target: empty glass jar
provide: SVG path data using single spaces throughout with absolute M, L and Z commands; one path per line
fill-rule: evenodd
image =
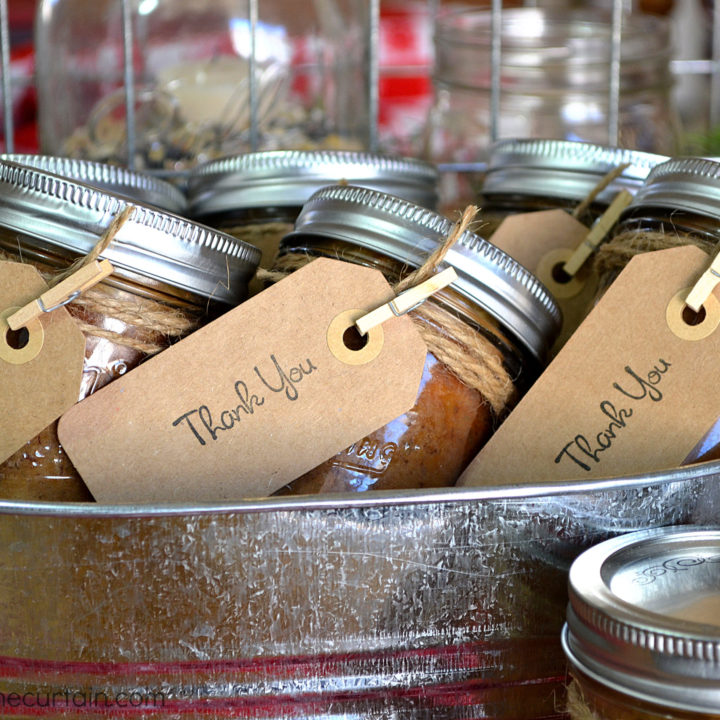
M 515 8 L 502 12 L 499 110 L 496 139 L 509 137 L 578 140 L 606 145 L 617 143 L 610 135 L 611 23 L 608 14 L 585 10 L 581 12 L 535 8 Z M 491 61 L 492 17 L 489 11 L 465 10 L 441 14 L 436 21 L 435 42 L 434 104 L 428 124 L 425 152 L 428 158 L 441 163 L 483 162 L 487 157 L 491 136 Z M 678 142 L 679 128 L 670 95 L 671 86 L 669 26 L 664 18 L 635 14 L 624 19 L 621 51 L 618 132 L 617 144 L 621 147 L 672 154 Z M 455 193 L 466 192 L 461 186 Z
M 40 0 L 36 26 L 36 46 L 42 152 L 126 163 L 133 154 L 137 168 L 179 170 L 196 162 L 251 149 L 363 148 L 368 137 L 367 46 L 370 6 L 365 0 L 312 0 L 299 12 L 294 0 L 264 0 L 258 3 L 258 22 L 251 22 L 251 1 L 187 0 Z M 126 88 L 134 89 L 134 150 L 129 146 L 126 130 Z M 123 23 L 123 9 L 127 2 L 131 22 Z M 127 77 L 124 64 L 127 49 L 131 60 Z

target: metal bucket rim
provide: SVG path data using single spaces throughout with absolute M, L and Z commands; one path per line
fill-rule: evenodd
M 420 490 L 404 490 L 370 491 L 363 493 L 345 493 L 249 499 L 225 502 L 176 502 L 145 504 L 105 504 L 81 502 L 67 502 L 0 500 L 0 515 L 22 515 L 84 517 L 156 517 L 169 516 L 331 510 L 382 507 L 401 505 L 439 504 L 527 499 L 633 489 L 699 479 L 720 474 L 720 461 L 713 461 L 619 478 L 607 478 L 565 481 L 543 484 L 518 484 L 498 486 L 435 488 Z

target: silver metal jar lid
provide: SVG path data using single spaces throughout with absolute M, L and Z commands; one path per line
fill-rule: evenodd
M 639 208 L 654 207 L 671 211 L 680 210 L 696 213 L 720 219 L 720 162 L 713 160 L 696 157 L 671 158 L 653 168 L 644 184 L 635 195 L 625 212 L 629 213 Z
M 717 713 L 720 706 L 720 528 L 674 527 L 632 533 L 601 543 L 578 557 L 570 568 L 569 586 L 570 600 L 567 622 L 563 630 L 562 642 L 568 659 L 583 673 L 602 685 L 630 696 L 660 705 L 694 712 Z
M 601 146 L 588 143 L 559 140 L 527 139 L 501 140 L 492 147 L 486 175 L 481 190 L 481 195 L 489 197 L 496 194 L 520 194 L 561 198 L 581 202 L 606 174 L 623 164 L 630 163 L 629 167 L 597 196 L 597 202 L 608 205 L 620 190 L 624 189 L 635 195 L 653 168 L 668 159 L 664 156 L 633 150 Z
M 249 244 L 222 233 L 145 205 L 137 204 L 135 210 L 102 255 L 113 263 L 117 270 L 139 275 L 226 303 L 235 304 L 247 297 L 247 285 L 259 263 L 261 252 Z M 129 204 L 120 197 L 48 172 L 6 161 L 0 160 L 0 226 L 4 227 L 34 238 L 38 246 L 64 249 L 79 255 L 86 255 L 96 244 L 114 216 Z
M 199 166 L 192 171 L 188 186 L 189 215 L 199 217 L 240 209 L 253 208 L 302 206 L 315 191 L 325 186 L 345 182 L 392 194 L 424 207 L 436 208 L 438 200 L 438 171 L 432 164 L 416 159 L 369 153 L 346 151 L 301 151 L 289 150 L 249 153 L 215 161 Z
M 149 175 L 130 170 L 128 168 L 80 159 L 28 154 L 0 154 L 0 159 L 28 166 L 86 184 L 115 194 L 132 201 L 154 206 L 162 210 L 177 214 L 184 214 L 187 203 L 184 194 L 172 184 Z
M 285 239 L 299 239 L 303 236 L 314 235 L 347 241 L 390 257 L 413 267 L 420 267 L 451 231 L 454 223 L 441 215 L 397 197 L 365 188 L 349 186 L 333 186 L 323 188 L 313 195 L 303 207 L 292 232 Z M 487 311 L 515 336 L 535 356 L 543 362 L 560 328 L 561 313 L 553 298 L 539 280 L 508 255 L 476 234 L 466 231 L 447 254 L 445 262 L 456 270 L 459 278 L 450 286 L 459 293 Z

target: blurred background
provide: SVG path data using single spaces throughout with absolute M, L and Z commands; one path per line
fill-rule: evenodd
M 449 163 L 482 161 L 489 139 L 489 0 L 459 3 L 446 0 L 381 0 L 378 45 L 379 64 L 378 149 Z M 123 114 L 117 93 L 122 81 L 119 0 L 8 0 L 15 152 L 43 152 L 122 162 L 123 128 L 111 120 Z M 541 136 L 607 142 L 607 107 L 609 34 L 597 18 L 610 16 L 613 0 L 516 0 L 503 3 L 502 98 L 498 136 Z M 260 26 L 266 32 L 255 48 L 276 59 L 260 68 L 261 121 L 276 129 L 261 134 L 259 147 L 366 147 L 367 101 L 362 92 L 366 49 L 356 37 L 329 51 L 327 39 L 364 24 L 370 0 L 315 0 L 304 26 L 295 28 L 297 1 L 260 0 Z M 709 0 L 628 0 L 625 4 L 619 145 L 668 154 L 684 151 L 718 154 L 720 104 L 712 76 L 714 4 Z M 249 149 L 247 136 L 224 128 L 218 144 L 218 127 L 196 116 L 198 106 L 213 108 L 208 76 L 183 60 L 194 52 L 187 43 L 180 52 L 168 50 L 167 38 L 187 37 L 189 22 L 193 33 L 205 33 L 200 47 L 213 47 L 215 63 L 222 44 L 210 39 L 209 27 L 232 23 L 238 37 L 238 1 L 137 0 L 131 4 L 134 14 L 134 63 L 154 71 L 151 85 L 145 76 L 139 80 L 138 119 L 148 127 L 166 124 L 173 141 L 153 135 L 136 159 L 147 168 L 182 169 L 190 163 Z M 324 67 L 321 80 L 296 71 L 290 92 L 305 92 L 302 102 L 275 113 L 285 97 L 282 77 L 310 56 Z M 216 111 L 232 115 L 235 131 L 245 129 L 242 104 L 248 98 L 234 91 L 234 105 L 218 101 Z M 182 131 L 169 123 L 162 99 L 169 97 L 173 113 L 184 111 Z M 109 64 L 114 65 L 115 77 L 104 74 L 102 82 L 90 83 L 87 76 Z M 303 39 L 292 46 L 287 59 L 275 51 L 285 36 Z M 214 77 L 227 85 L 227 76 L 240 67 L 214 64 Z M 660 16 L 664 25 L 641 24 L 650 14 Z M 151 52 L 152 37 L 163 36 L 163 47 Z M 310 101 L 307 96 L 314 83 L 319 89 Z M 195 122 L 192 138 L 183 131 Z M 336 70 L 345 61 L 342 77 Z M 158 57 L 166 64 L 158 71 Z

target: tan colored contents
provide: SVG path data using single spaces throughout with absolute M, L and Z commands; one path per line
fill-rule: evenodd
M 260 249 L 261 253 L 260 268 L 267 269 L 272 268 L 276 260 L 280 244 L 283 238 L 293 230 L 293 224 L 282 222 L 269 222 L 267 223 L 257 223 L 246 225 L 237 225 L 229 227 L 222 227 L 223 232 L 231 235 Z M 262 291 L 265 287 L 265 282 L 255 276 L 251 281 L 249 287 L 249 295 L 252 296 Z
M 477 308 L 455 315 L 441 305 L 442 300 L 452 305 L 452 296 L 442 291 L 411 313 L 429 350 L 416 404 L 412 409 L 282 489 L 278 494 L 298 494 L 453 486 L 466 466 L 492 434 L 498 421 L 515 397 L 516 387 L 504 364 L 505 357 L 499 347 L 510 350 L 492 319 Z M 423 281 L 433 274 L 449 249 L 474 217 L 475 208 L 469 208 L 446 241 L 427 260 L 424 265 L 395 284 L 394 291 L 398 293 Z M 374 265 L 391 277 L 398 270 L 387 265 L 387 260 L 364 251 L 331 244 L 322 254 L 336 253 L 342 259 Z M 281 263 L 288 259 L 290 269 L 311 259 L 298 253 L 291 253 L 280 258 Z M 479 332 L 481 324 L 486 334 Z
M 81 400 L 138 365 L 144 358 L 167 347 L 173 337 L 184 335 L 197 325 L 197 319 L 156 301 L 138 297 L 131 293 L 101 285 L 69 305 L 68 310 L 77 321 L 86 338 L 85 358 L 79 398 Z M 56 421 L 18 451 L 0 466 L 0 497 L 11 499 L 53 501 L 89 501 L 93 498 L 58 441 Z
M 494 417 L 491 409 L 480 394 L 463 383 L 430 353 L 427 357 L 417 402 L 411 411 L 399 417 L 282 489 L 278 494 L 295 494 L 437 487 L 451 485 L 494 429 Z
M 203 308 L 193 304 L 190 299 L 171 298 L 160 289 L 137 285 L 112 278 L 85 293 L 66 307 L 86 337 L 85 358 L 78 400 L 81 400 L 136 366 L 145 358 L 167 347 L 173 339 L 184 336 L 198 325 Z M 90 501 L 92 497 L 59 443 L 55 421 L 0 466 L 0 497 L 9 499 L 51 501 Z M 32 252 L 24 252 L 23 260 L 33 257 L 32 263 L 50 280 L 66 275 L 78 265 L 67 260 L 40 253 L 35 257 Z M 14 254 L 17 240 L 0 248 L 0 258 L 13 261 L 21 259 Z M 130 212 L 130 207 L 123 214 L 114 220 L 109 229 L 119 225 Z M 103 239 L 88 257 L 97 256 L 102 250 Z M 64 266 L 66 270 L 58 275 L 58 270 Z M 108 232 L 107 243 L 112 236 Z

